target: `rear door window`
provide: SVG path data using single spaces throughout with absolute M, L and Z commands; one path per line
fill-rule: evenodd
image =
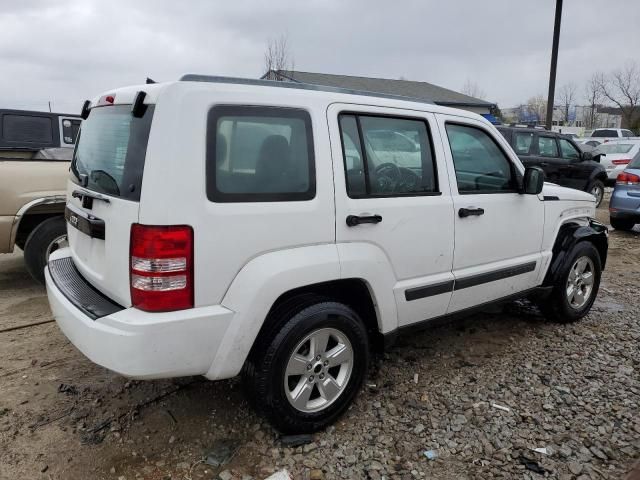
M 131 105 L 117 105 L 93 108 L 88 118 L 82 123 L 71 166 L 71 177 L 73 181 L 94 191 L 135 201 L 139 201 L 146 152 L 154 106 L 148 106 L 141 118 L 134 117 L 131 112 Z
M 207 195 L 210 200 L 220 202 L 294 201 L 313 199 L 315 195 L 315 173 L 314 152 L 311 121 L 309 114 L 304 110 L 289 108 L 242 106 L 221 106 L 210 109 L 207 132 L 207 162 L 206 169 Z
M 542 136 L 538 136 L 538 155 L 545 157 L 559 157 L 558 149 L 555 137 Z
M 514 149 L 518 155 L 528 155 L 530 152 L 531 145 L 534 137 L 533 133 L 527 132 L 516 132 L 515 134 Z

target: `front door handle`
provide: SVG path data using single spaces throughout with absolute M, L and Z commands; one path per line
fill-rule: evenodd
M 361 216 L 352 215 L 348 215 L 346 219 L 347 226 L 351 227 L 359 225 L 359 224 L 368 223 L 376 224 L 381 222 L 383 218 L 379 215 Z
M 460 218 L 465 218 L 471 216 L 479 216 L 484 214 L 484 209 L 482 208 L 472 207 L 468 207 L 466 208 L 460 208 L 458 212 Z

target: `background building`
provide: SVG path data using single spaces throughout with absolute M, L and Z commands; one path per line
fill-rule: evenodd
M 358 90 L 387 94 L 404 96 L 422 99 L 439 105 L 459 108 L 483 115 L 491 120 L 491 114 L 496 107 L 494 103 L 466 95 L 459 92 L 428 83 L 401 79 L 388 79 L 340 75 L 283 70 L 270 70 L 260 78 L 272 80 L 297 82 Z

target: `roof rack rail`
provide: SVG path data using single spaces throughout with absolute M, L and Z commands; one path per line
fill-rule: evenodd
M 513 128 L 520 128 L 544 130 L 547 130 L 546 126 L 542 125 L 530 125 L 519 123 L 511 123 L 507 125 L 504 125 Z
M 264 86 L 326 92 L 366 96 L 380 98 L 391 99 L 435 105 L 435 102 L 422 98 L 411 97 L 384 93 L 352 89 L 305 83 L 294 81 L 280 81 L 219 76 L 214 76 L 195 74 L 185 74 L 178 81 L 182 81 L 233 84 L 259 86 Z

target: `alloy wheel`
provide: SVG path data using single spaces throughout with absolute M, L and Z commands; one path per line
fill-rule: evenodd
M 577 259 L 572 266 L 567 280 L 566 289 L 566 297 L 569 304 L 573 309 L 581 309 L 590 299 L 593 289 L 595 271 L 595 267 L 592 259 L 586 256 L 582 256 Z
M 595 197 L 597 206 L 600 204 L 604 195 L 604 191 L 599 185 L 595 185 L 591 190 L 591 194 Z
M 336 401 L 346 388 L 352 373 L 354 361 L 354 352 L 350 341 L 344 333 L 334 328 L 321 328 L 311 332 L 295 347 L 290 355 L 285 371 L 284 386 L 287 399 L 296 410 L 306 413 L 316 412 L 324 409 Z

